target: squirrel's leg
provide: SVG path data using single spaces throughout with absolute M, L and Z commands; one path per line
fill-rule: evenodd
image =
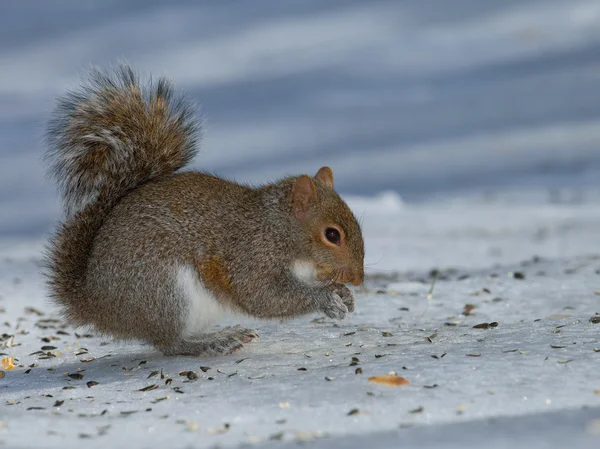
M 229 327 L 217 332 L 206 333 L 187 338 L 183 338 L 176 343 L 168 347 L 162 349 L 165 355 L 213 356 L 225 354 L 229 354 L 241 348 L 245 342 L 247 343 L 258 337 L 256 331 L 239 326 Z
M 329 317 L 340 320 L 345 318 L 349 312 L 354 312 L 354 296 L 351 290 L 343 284 L 333 283 L 326 284 L 317 282 L 305 282 L 289 273 L 281 277 L 275 279 L 271 282 L 261 284 L 259 288 L 254 285 L 252 290 L 248 290 L 246 296 L 240 301 L 248 314 L 260 318 L 289 318 L 320 311 Z

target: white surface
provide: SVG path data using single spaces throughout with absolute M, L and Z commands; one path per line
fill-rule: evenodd
M 372 199 L 373 212 L 366 211 L 362 217 L 369 259 L 380 259 L 357 298 L 357 311 L 342 323 L 311 317 L 284 323 L 246 323 L 257 327 L 262 337 L 235 355 L 215 358 L 164 357 L 145 345 L 117 343 L 98 337 L 57 334 L 57 328 L 41 329 L 36 323 L 55 316 L 45 300 L 36 260 L 38 243 L 3 242 L 0 251 L 0 333 L 14 334 L 14 347 L 0 350 L 16 357 L 20 365 L 0 380 L 0 443 L 7 447 L 222 447 L 307 440 L 319 447 L 368 447 L 375 443 L 380 447 L 437 447 L 484 447 L 544 448 L 556 441 L 569 441 L 572 448 L 593 448 L 600 408 L 598 368 L 600 364 L 600 325 L 588 322 L 600 309 L 600 257 L 597 249 L 600 206 L 597 193 L 590 192 L 575 201 L 564 191 L 548 203 L 546 194 L 505 194 L 493 199 L 467 198 L 429 203 L 388 211 Z M 393 388 L 371 384 L 367 378 L 392 371 L 409 379 L 411 385 Z M 46 361 L 32 354 L 44 345 L 54 345 L 62 354 Z M 430 303 L 425 299 L 431 283 L 429 268 L 441 269 Z M 153 370 L 160 370 L 174 381 L 168 386 L 160 376 L 148 377 Z M 473 329 L 477 323 L 498 321 L 496 329 Z M 190 382 L 178 372 L 194 370 L 200 379 Z M 82 368 L 83 380 L 72 380 L 64 374 L 73 373 Z M 475 305 L 471 316 L 461 315 L 466 303 Z M 27 306 L 37 307 L 44 316 L 25 312 Z M 138 390 L 154 383 L 159 388 L 145 393 Z M 518 270 L 526 276 L 522 281 L 509 275 Z M 60 338 L 45 344 L 40 338 L 54 336 Z M 351 357 L 358 357 L 360 364 L 350 367 Z M 355 199 L 352 204 L 368 204 L 367 199 Z M 89 354 L 73 354 L 84 347 Z M 94 362 L 80 362 L 87 357 L 95 357 Z M 88 389 L 86 381 L 100 382 Z

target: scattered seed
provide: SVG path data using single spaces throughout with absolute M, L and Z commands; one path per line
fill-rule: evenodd
M 189 371 L 186 376 L 189 380 L 194 381 L 192 380 L 196 380 L 200 377 L 195 372 L 191 371 Z
M 476 308 L 476 306 L 472 304 L 466 304 L 464 307 L 462 314 L 466 316 L 472 315 L 472 310 Z
M 349 366 L 355 366 L 359 364 L 360 362 L 360 361 L 357 357 L 353 357 L 352 356 L 351 361 Z
M 473 327 L 473 328 L 478 329 L 488 329 L 490 327 L 489 323 L 481 323 L 474 326 Z
M 377 354 L 376 353 L 375 358 L 380 358 L 388 356 L 390 354 Z
M 223 434 L 229 431 L 230 427 L 230 425 L 229 423 L 225 423 L 222 427 L 210 429 L 209 428 L 208 433 L 213 435 L 218 434 Z
M 61 389 L 63 390 L 72 390 L 77 388 L 74 386 L 66 386 Z
M 599 324 L 600 322 L 600 315 L 596 315 L 598 316 L 594 316 L 589 319 L 589 322 L 593 324 Z
M 3 369 L 9 371 L 15 368 L 14 360 L 14 357 L 5 357 L 0 360 L 0 365 Z
M 1 379 L 5 378 L 6 374 L 5 371 L 0 370 L 0 379 Z
M 157 384 L 154 384 L 147 386 L 140 389 L 137 391 L 144 392 L 151 391 L 157 389 L 158 387 L 158 385 Z
M 42 346 L 41 349 L 43 351 L 49 351 L 57 349 L 57 347 L 56 346 L 46 345 L 44 346 Z
M 383 333 L 382 331 L 382 336 L 385 337 L 393 337 L 393 334 L 390 332 L 384 331 Z
M 159 372 L 158 370 L 153 370 L 155 371 L 151 371 L 147 378 L 148 379 L 152 377 L 156 376 L 160 373 Z
M 24 310 L 26 314 L 33 314 L 39 316 L 43 316 L 44 314 L 40 311 L 37 309 L 33 307 L 26 307 Z
M 79 359 L 80 361 L 80 362 L 84 363 L 88 363 L 93 361 L 96 360 L 94 357 L 86 357 L 88 358 L 83 358 Z
M 354 332 L 349 332 L 342 335 L 344 336 L 351 336 L 357 333 L 355 332 L 357 331 L 352 331 Z
M 200 366 L 200 370 L 204 372 L 206 372 L 210 370 L 212 368 L 205 366 Z
M 64 400 L 58 400 L 54 403 L 53 407 L 59 407 L 64 404 Z
M 128 416 L 134 414 L 138 412 L 137 410 L 132 410 L 134 411 L 122 411 L 121 410 L 120 415 L 124 416 Z
M 99 384 L 99 382 L 95 381 L 88 381 L 86 384 L 88 388 L 90 388 Z
M 424 388 L 429 389 L 437 388 L 438 386 L 438 384 L 434 384 L 432 385 L 424 385 Z
M 75 336 L 79 339 L 90 338 L 92 338 L 95 337 L 91 334 L 81 334 L 75 333 Z
M 495 328 L 499 326 L 499 323 L 497 322 L 490 322 L 489 325 L 490 328 Z
M 360 410 L 357 408 L 355 408 L 351 410 L 347 413 L 347 416 L 351 416 L 356 415 L 360 413 Z
M 550 345 L 551 348 L 558 349 L 566 348 L 566 346 L 560 345 Z
M 307 371 L 307 368 L 303 367 L 301 367 L 296 370 L 300 371 Z
M 409 411 L 409 413 L 413 414 L 422 413 L 424 410 L 425 409 L 421 406 L 417 408 Z
M 199 428 L 200 427 L 198 423 L 193 421 L 191 422 L 187 422 L 185 427 L 186 431 L 191 432 L 196 432 Z
M 368 378 L 369 382 L 383 385 L 392 386 L 397 386 L 406 385 L 410 383 L 408 380 L 400 376 L 394 375 L 386 375 L 382 376 L 376 376 Z
M 331 381 L 335 380 L 335 377 L 326 376 L 325 379 L 327 381 Z
M 173 381 L 173 379 L 171 378 L 169 378 L 165 380 L 165 385 L 170 385 Z
M 525 274 L 521 272 L 515 272 L 511 274 L 514 279 L 524 280 L 525 278 Z
M 35 407 L 29 407 L 25 410 L 45 410 L 45 408 L 43 407 L 37 407 L 33 406 Z
M 571 361 L 572 361 L 571 359 L 567 359 L 565 360 L 558 360 L 557 363 L 562 364 L 566 364 L 570 362 Z
M 571 314 L 565 314 L 555 313 L 557 314 L 552 314 L 547 317 L 550 318 L 555 319 L 568 318 L 574 316 Z
M 478 353 L 469 353 L 471 354 L 466 354 L 466 356 L 471 357 L 479 357 L 482 355 Z
M 73 374 L 68 374 L 68 377 L 75 380 L 82 380 L 84 377 L 85 376 L 80 373 L 71 373 Z
M 355 375 L 362 374 L 363 372 L 362 368 L 358 367 L 357 369 L 356 367 L 355 374 Z

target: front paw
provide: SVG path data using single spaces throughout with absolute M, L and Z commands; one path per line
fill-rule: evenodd
M 321 309 L 327 317 L 334 319 L 341 320 L 347 316 L 348 312 L 348 308 L 339 294 L 333 291 L 328 297 L 327 302 L 322 305 Z
M 355 311 L 355 298 L 353 292 L 346 286 L 342 284 L 333 284 L 333 289 L 340 297 L 350 313 Z

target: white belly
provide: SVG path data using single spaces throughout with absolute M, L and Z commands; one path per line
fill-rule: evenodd
M 177 284 L 187 304 L 187 315 L 184 320 L 185 325 L 183 333 L 184 338 L 191 338 L 199 334 L 204 333 L 218 322 L 219 320 L 228 315 L 228 311 L 202 283 L 196 271 L 190 265 L 183 265 L 177 269 Z

